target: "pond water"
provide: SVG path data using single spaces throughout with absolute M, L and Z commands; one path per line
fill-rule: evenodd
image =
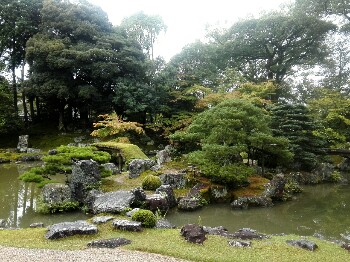
M 205 206 L 200 210 L 192 212 L 182 212 L 174 210 L 169 211 L 166 217 L 172 223 L 180 227 L 188 223 L 198 223 L 209 226 L 223 226 L 232 232 L 245 227 L 249 227 L 267 234 L 277 234 L 282 233 L 304 235 L 312 235 L 318 233 L 328 238 L 335 238 L 350 237 L 350 185 L 324 184 L 315 186 L 304 186 L 304 192 L 298 195 L 291 201 L 278 204 L 271 208 L 254 208 L 246 210 L 232 210 L 229 204 L 224 204 Z M 30 223 L 42 222 L 47 226 L 58 222 L 84 220 L 90 217 L 81 212 L 47 215 L 35 213 L 36 199 L 40 191 L 34 184 L 24 183 L 18 179 L 19 175 L 34 165 L 40 165 L 40 162 L 35 164 L 0 164 L 0 219 L 7 219 L 7 225 L 11 227 L 29 227 Z
M 0 219 L 6 219 L 8 227 L 18 227 L 22 228 L 29 227 L 30 224 L 38 222 L 42 222 L 46 226 L 56 223 L 66 221 L 74 221 L 83 219 L 83 220 L 87 219 L 87 216 L 81 212 L 77 212 L 51 215 L 43 215 L 35 212 L 36 204 L 36 199 L 40 192 L 40 190 L 34 183 L 25 183 L 19 180 L 18 176 L 30 168 L 36 165 L 40 165 L 42 163 L 37 163 L 33 164 L 0 164 Z
M 350 238 L 350 185 L 323 184 L 314 186 L 303 186 L 304 192 L 296 196 L 294 200 L 278 204 L 270 208 L 254 208 L 246 210 L 239 210 L 233 209 L 227 204 L 206 206 L 200 210 L 193 212 L 170 211 L 167 215 L 167 219 L 178 227 L 188 223 L 198 223 L 208 226 L 225 226 L 230 232 L 234 232 L 239 229 L 248 227 L 267 234 L 279 234 L 281 233 L 303 235 L 305 236 L 309 235 L 320 234 L 327 238 L 334 238 L 339 239 Z

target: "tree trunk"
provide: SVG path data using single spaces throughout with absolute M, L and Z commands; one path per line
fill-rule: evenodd
M 34 108 L 34 98 L 31 98 L 30 96 L 29 101 L 30 116 L 32 120 L 33 122 L 35 117 Z
M 63 131 L 65 127 L 64 124 L 64 105 L 61 103 L 59 106 L 59 121 L 58 128 L 61 132 L 62 129 Z
M 37 116 L 38 120 L 39 119 L 41 114 L 40 101 L 39 97 L 36 97 L 36 102 Z
M 12 71 L 12 88 L 13 96 L 14 110 L 17 117 L 18 113 L 18 107 L 17 102 L 18 104 L 17 94 L 17 90 L 16 77 L 15 68 L 13 65 L 11 69 Z
M 22 101 L 23 105 L 24 119 L 25 125 L 29 124 L 28 123 L 28 112 L 25 98 L 25 94 L 24 79 L 24 73 L 25 65 L 23 62 L 21 72 L 21 79 L 22 95 Z

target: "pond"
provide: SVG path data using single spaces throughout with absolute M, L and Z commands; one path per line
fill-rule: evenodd
M 206 206 L 196 212 L 181 212 L 174 209 L 168 212 L 166 218 L 171 222 L 179 227 L 189 223 L 198 223 L 209 226 L 223 226 L 232 232 L 245 227 L 249 227 L 267 234 L 277 234 L 281 233 L 303 235 L 313 235 L 317 233 L 329 238 L 335 238 L 350 237 L 350 185 L 328 184 L 323 184 L 315 186 L 303 186 L 304 192 L 298 195 L 291 201 L 277 204 L 271 208 L 254 208 L 246 210 L 233 210 L 229 204 L 223 204 Z M 42 222 L 47 226 L 58 222 L 82 220 L 90 217 L 80 212 L 50 215 L 44 215 L 35 213 L 36 199 L 40 192 L 36 185 L 29 183 L 24 183 L 18 179 L 19 175 L 34 165 L 40 165 L 41 163 L 34 164 L 0 164 L 0 219 L 6 219 L 8 226 L 24 228 L 35 222 Z
M 0 164 L 0 219 L 4 219 L 7 220 L 7 226 L 16 228 L 17 227 L 22 228 L 29 227 L 30 224 L 38 222 L 42 222 L 46 226 L 56 223 L 66 221 L 74 221 L 83 219 L 84 220 L 88 218 L 86 215 L 81 212 L 76 212 L 63 214 L 47 215 L 39 214 L 35 212 L 37 195 L 38 197 L 40 190 L 34 183 L 25 183 L 19 180 L 18 176 L 33 166 L 39 165 L 42 163 L 36 163 L 32 164 Z
M 326 184 L 320 185 L 303 187 L 303 193 L 296 195 L 292 201 L 277 204 L 273 207 L 269 208 L 253 208 L 246 210 L 239 210 L 233 209 L 227 204 L 206 206 L 200 210 L 190 213 L 186 212 L 172 211 L 167 214 L 167 219 L 175 225 L 180 226 L 189 223 L 198 223 L 208 226 L 225 226 L 231 233 L 241 228 L 251 228 L 267 234 L 279 234 L 281 233 L 303 235 L 309 235 L 320 234 L 325 237 L 339 239 L 350 236 L 350 185 Z

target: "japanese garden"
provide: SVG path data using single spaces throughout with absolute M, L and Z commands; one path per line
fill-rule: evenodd
M 104 9 L 85 0 L 2 0 L 0 6 L 0 261 L 11 261 L 1 250 L 8 248 L 42 249 L 98 253 L 102 260 L 106 248 L 119 250 L 147 252 L 165 256 L 146 261 L 231 261 L 348 261 L 350 253 L 350 2 L 338 0 L 295 0 L 277 10 L 242 19 L 225 28 L 209 26 L 206 38 L 188 44 L 168 61 L 155 53 L 156 42 L 161 33 L 166 35 L 167 26 L 162 17 L 141 12 L 123 18 L 118 25 L 113 25 Z M 145 261 L 139 257 L 134 261 Z

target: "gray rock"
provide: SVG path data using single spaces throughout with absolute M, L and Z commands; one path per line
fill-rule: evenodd
M 170 208 L 177 206 L 177 201 L 175 195 L 171 186 L 169 185 L 162 185 L 157 189 L 155 190 L 156 194 L 165 194 L 165 195 L 167 199 L 168 204 Z
M 339 170 L 344 171 L 350 171 L 350 160 L 349 158 L 345 158 L 338 166 Z
M 71 192 L 69 186 L 64 184 L 54 183 L 50 184 L 46 184 L 42 189 L 42 194 L 43 202 L 49 205 L 59 205 L 72 200 L 71 196 Z
M 202 226 L 197 225 L 193 224 L 188 224 L 182 227 L 180 232 L 183 237 L 189 242 L 199 244 L 201 244 L 207 239 L 205 235 L 205 232 Z
M 75 143 L 80 143 L 86 139 L 86 137 L 84 136 L 78 136 L 80 137 L 76 137 L 73 139 Z
M 152 194 L 154 195 L 147 196 L 145 201 L 146 203 L 147 208 L 153 212 L 155 212 L 159 211 L 163 213 L 167 212 L 169 208 L 169 204 L 167 198 L 165 194 Z
M 136 188 L 130 191 L 134 194 L 135 198 L 132 204 L 137 206 L 141 206 L 146 199 L 146 194 L 142 187 L 137 187 L 139 188 Z
M 213 227 L 203 226 L 203 228 L 206 233 L 207 234 L 212 235 L 227 236 L 229 234 L 228 230 L 224 227 L 223 226 Z
M 298 247 L 311 251 L 315 251 L 318 247 L 314 242 L 306 240 L 287 240 L 286 243 L 290 245 Z
M 58 154 L 58 151 L 56 149 L 52 149 L 48 151 L 48 155 L 54 155 Z
M 333 182 L 332 179 L 332 175 L 334 171 L 334 166 L 328 163 L 322 163 L 318 165 L 312 172 L 313 173 L 319 177 L 320 181 L 329 182 Z
M 26 152 L 29 153 L 31 153 L 36 154 L 41 153 L 41 149 L 31 148 L 27 148 Z
M 16 161 L 27 162 L 41 161 L 41 160 L 43 156 L 44 155 L 25 155 L 27 156 L 22 156 L 16 159 Z
M 172 147 L 170 146 L 166 146 L 165 149 L 158 152 L 157 153 L 156 158 L 157 156 L 157 165 L 161 166 L 163 164 L 171 161 L 172 160 L 171 157 L 171 153 Z
M 79 234 L 84 235 L 88 235 L 95 234 L 99 231 L 95 225 L 90 224 L 85 221 L 77 221 L 75 222 L 66 222 L 55 224 L 49 227 L 47 232 L 45 236 L 46 239 L 56 239 L 65 237 Z
M 172 229 L 176 228 L 176 226 L 172 224 L 167 220 L 163 218 L 158 220 L 157 221 L 155 227 L 155 228 L 162 229 Z
M 350 251 L 350 243 L 344 243 L 340 246 L 343 248 L 349 251 Z
M 29 224 L 31 225 L 28 227 L 33 228 L 44 228 L 44 223 L 40 222 L 36 223 Z
M 130 240 L 123 238 L 112 238 L 110 239 L 103 239 L 90 242 L 87 245 L 87 247 L 96 248 L 114 248 L 125 245 L 130 244 L 131 244 L 131 240 Z
M 250 207 L 269 207 L 273 206 L 272 199 L 268 197 L 264 196 L 253 196 L 249 197 L 240 197 L 232 202 L 231 205 L 232 208 L 247 209 Z
M 231 239 L 232 238 L 236 238 L 244 240 L 249 239 L 249 240 L 256 239 L 264 239 L 269 238 L 269 236 L 262 234 L 259 233 L 255 230 L 248 228 L 241 228 L 243 229 L 239 229 L 237 232 L 230 234 Z
M 135 208 L 130 211 L 126 212 L 126 216 L 131 217 L 132 217 L 132 215 L 136 212 L 140 210 L 140 208 Z
M 178 208 L 179 210 L 188 211 L 193 211 L 198 209 L 202 207 L 201 200 L 195 197 L 183 197 L 185 198 L 181 198 L 178 204 Z
M 116 229 L 128 231 L 137 232 L 142 231 L 141 222 L 125 220 L 114 220 L 113 223 L 114 228 Z
M 139 177 L 141 173 L 147 170 L 150 170 L 152 166 L 156 165 L 155 161 L 146 159 L 135 159 L 131 161 L 128 167 L 129 173 L 129 178 L 134 178 Z
M 247 241 L 249 242 L 242 241 L 232 240 L 230 241 L 228 241 L 228 245 L 234 247 L 251 247 L 251 242 Z
M 0 228 L 5 228 L 6 227 L 6 223 L 7 224 L 5 219 L 0 219 Z
M 269 198 L 276 201 L 287 200 L 285 199 L 289 198 L 288 192 L 286 191 L 286 187 L 285 187 L 288 181 L 288 179 L 282 174 L 278 174 L 265 186 L 265 190 L 264 195 Z
M 109 216 L 102 216 L 98 217 L 94 217 L 92 222 L 94 223 L 92 224 L 100 224 L 105 223 L 113 219 L 115 217 Z
M 225 186 L 212 185 L 210 188 L 211 199 L 215 202 L 226 202 L 228 199 L 229 201 L 230 196 L 228 192 L 227 187 Z
M 17 146 L 17 150 L 22 153 L 27 152 L 28 146 L 28 142 L 29 136 L 27 135 L 21 135 L 20 137 L 19 135 L 19 140 Z
M 10 161 L 9 159 L 0 158 L 0 164 L 7 163 L 11 162 Z
M 179 189 L 184 188 L 186 187 L 187 181 L 186 174 L 184 173 L 169 173 L 167 174 L 163 174 L 159 176 L 161 180 L 163 185 L 169 185 L 173 188 Z
M 77 201 L 81 203 L 85 203 L 88 193 L 91 189 L 95 187 L 101 179 L 101 177 L 98 163 L 92 160 L 82 160 L 74 163 L 73 165 L 71 178 L 69 184 L 72 194 L 72 198 Z
M 100 213 L 119 213 L 123 212 L 126 208 L 129 208 L 131 204 L 134 200 L 135 198 L 134 194 L 129 191 L 113 191 L 115 192 L 102 193 L 104 194 L 97 195 L 92 205 L 92 209 L 93 213 L 97 214 Z
M 112 173 L 113 175 L 118 174 L 120 174 L 121 173 L 117 166 L 113 163 L 107 163 L 100 165 L 107 170 L 112 171 Z

